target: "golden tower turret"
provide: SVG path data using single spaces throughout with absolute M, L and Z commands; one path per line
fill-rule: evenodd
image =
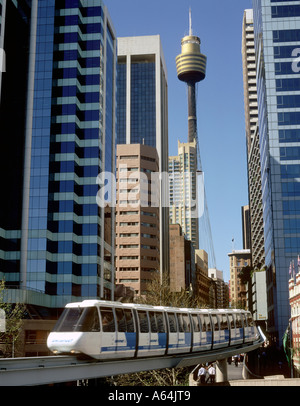
M 176 57 L 176 63 L 177 73 L 179 80 L 186 82 L 188 86 L 188 141 L 191 142 L 197 137 L 196 112 L 196 105 L 195 86 L 197 82 L 201 81 L 205 78 L 206 70 L 206 56 L 200 53 L 200 38 L 196 36 L 192 35 L 191 14 L 191 10 L 189 13 L 189 35 L 181 39 L 181 54 Z

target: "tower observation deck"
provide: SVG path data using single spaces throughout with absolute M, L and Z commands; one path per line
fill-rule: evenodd
M 191 16 L 191 11 L 189 17 L 190 24 L 189 25 L 189 35 L 182 38 L 181 43 L 181 54 L 176 57 L 176 61 L 177 75 L 180 80 L 187 83 L 188 89 L 188 142 L 191 142 L 197 138 L 197 128 L 196 105 L 196 96 L 195 87 L 197 82 L 201 81 L 205 78 L 206 70 L 206 56 L 200 53 L 200 38 L 196 36 L 192 35 Z

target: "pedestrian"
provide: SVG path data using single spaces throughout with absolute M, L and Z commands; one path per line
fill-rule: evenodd
M 208 369 L 209 378 L 208 378 L 207 382 L 211 381 L 209 382 L 213 384 L 215 383 L 215 378 L 216 372 L 215 367 L 211 364 Z
M 198 383 L 200 380 L 200 384 L 205 384 L 205 380 L 207 371 L 206 370 L 203 364 L 200 367 L 199 371 L 198 372 Z

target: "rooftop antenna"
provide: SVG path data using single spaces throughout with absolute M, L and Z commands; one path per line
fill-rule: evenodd
M 189 9 L 189 36 L 192 36 L 192 25 L 191 10 L 191 6 Z

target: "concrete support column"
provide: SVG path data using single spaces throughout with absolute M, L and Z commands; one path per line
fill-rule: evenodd
M 227 359 L 216 360 L 216 382 L 224 382 L 228 381 L 227 363 Z

